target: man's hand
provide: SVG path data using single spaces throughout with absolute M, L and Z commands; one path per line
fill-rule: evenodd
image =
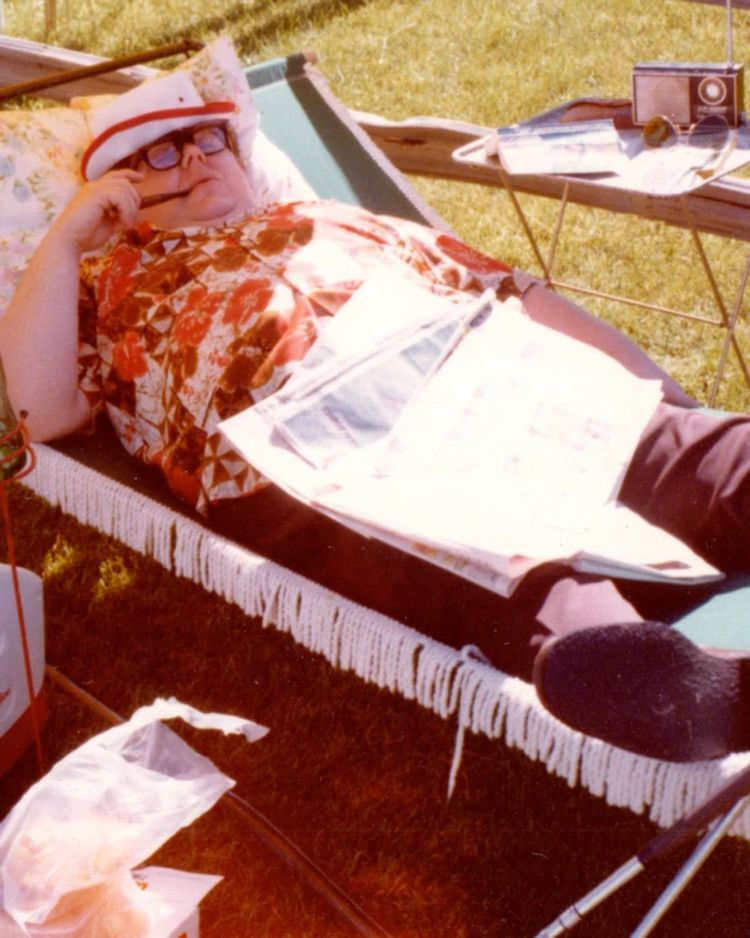
M 119 227 L 130 227 L 136 223 L 140 204 L 140 196 L 133 184 L 143 179 L 143 174 L 131 169 L 112 170 L 97 180 L 85 184 L 74 197 L 51 227 L 50 232 L 57 239 L 61 239 L 77 249 L 79 254 L 96 249 L 105 243 Z
M 134 185 L 143 176 L 134 170 L 124 169 L 113 171 L 82 187 L 46 233 L 36 250 L 0 324 L 0 342 L 9 398 L 16 413 L 28 412 L 27 426 L 33 440 L 49 440 L 69 433 L 86 424 L 92 414 L 89 404 L 78 385 L 78 322 L 79 266 L 82 253 L 100 247 L 122 226 L 132 226 L 138 219 L 140 196 Z

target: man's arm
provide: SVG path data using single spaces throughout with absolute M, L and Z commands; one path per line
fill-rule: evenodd
M 90 417 L 90 407 L 78 384 L 78 323 L 79 267 L 81 255 L 104 244 L 120 224 L 133 225 L 137 218 L 139 197 L 131 182 L 141 177 L 130 169 L 111 173 L 83 187 L 51 227 L 35 252 L 20 284 L 0 323 L 0 348 L 9 397 L 16 413 L 24 412 L 32 440 L 42 441 L 65 435 L 83 426 Z
M 524 291 L 522 300 L 524 309 L 531 319 L 598 349 L 639 377 L 661 381 L 665 401 L 679 406 L 695 407 L 698 403 L 686 393 L 675 380 L 662 369 L 635 343 L 617 329 L 538 282 Z

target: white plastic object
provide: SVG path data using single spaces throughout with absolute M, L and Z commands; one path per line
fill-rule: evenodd
M 0 749 L 2 749 L 3 737 L 28 709 L 30 704 L 17 605 L 14 591 L 11 567 L 6 564 L 0 564 Z M 24 568 L 17 569 L 35 698 L 40 693 L 44 677 L 45 662 L 44 639 L 43 583 L 39 576 Z

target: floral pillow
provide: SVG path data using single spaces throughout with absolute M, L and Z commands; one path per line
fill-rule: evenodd
M 80 162 L 88 137 L 85 119 L 80 112 L 61 107 L 34 111 L 0 111 L 0 274 L 0 316 L 4 310 L 31 255 L 50 223 L 68 202 L 81 183 Z
M 83 181 L 80 172 L 81 158 L 91 138 L 86 114 L 109 99 L 110 95 L 73 98 L 71 106 L 38 110 L 0 111 L 0 305 L 1 316 L 20 279 L 27 262 L 49 225 L 64 207 Z M 259 209 L 276 201 L 313 198 L 314 194 L 292 162 L 259 131 L 257 111 L 240 63 L 230 39 L 222 36 L 176 68 L 187 71 L 204 100 L 232 99 L 239 105 L 233 124 L 241 158 L 258 198 Z

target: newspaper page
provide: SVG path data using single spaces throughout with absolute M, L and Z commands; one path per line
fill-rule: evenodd
M 331 328 L 311 350 L 311 361 L 306 361 L 284 388 L 258 405 L 265 419 L 274 425 L 280 438 L 311 464 L 319 468 L 350 452 L 370 445 L 388 434 L 404 407 L 467 330 L 490 312 L 491 294 L 480 299 L 464 297 L 456 304 L 404 280 L 392 283 L 388 278 L 377 278 L 362 288 L 331 323 Z M 395 289 L 411 311 L 404 326 L 378 337 L 368 319 L 378 320 L 383 290 Z
M 429 548 L 472 558 L 513 581 L 543 560 L 566 558 L 588 568 L 605 567 L 610 574 L 661 578 L 713 576 L 717 573 L 678 541 L 621 506 L 614 512 L 614 499 L 633 450 L 661 395 L 657 383 L 638 380 L 599 352 L 528 320 L 516 301 L 508 301 L 463 339 L 460 346 L 405 410 L 385 443 L 334 464 L 326 475 L 330 490 L 319 492 L 316 501 L 325 508 L 396 532 Z
M 259 403 L 223 422 L 219 427 L 231 444 L 271 480 L 299 499 L 310 503 L 319 484 L 318 469 L 343 455 L 384 437 L 391 429 L 397 416 L 461 335 L 467 321 L 488 311 L 487 299 L 457 293 L 448 297 L 430 292 L 423 285 L 398 274 L 384 272 L 370 277 L 327 325 L 296 370 L 283 387 Z
M 271 397 L 221 425 L 230 442 L 274 482 L 364 534 L 376 536 L 507 596 L 527 570 L 549 559 L 591 564 L 621 576 L 700 579 L 719 575 L 678 541 L 624 509 L 613 512 L 612 505 L 631 454 L 661 395 L 658 383 L 638 380 L 600 352 L 528 320 L 517 300 L 493 301 L 491 315 L 476 300 L 464 309 L 445 301 L 456 328 L 442 337 L 446 346 L 434 352 L 405 400 L 365 445 L 359 445 L 360 423 L 368 424 L 369 412 L 357 412 L 354 395 L 331 396 L 327 380 L 311 381 L 316 372 L 340 388 L 352 374 L 361 381 L 363 373 L 346 365 L 347 356 L 328 358 L 300 379 L 298 402 L 291 393 L 278 408 Z M 373 317 L 384 304 L 398 303 L 391 284 L 377 283 L 352 300 L 353 317 Z M 381 338 L 381 362 L 403 360 L 403 336 Z M 300 434 L 294 420 L 302 413 L 316 431 Z M 341 448 L 340 424 L 345 423 L 353 444 Z M 387 388 L 376 368 L 376 385 Z M 333 457 L 325 457 L 327 440 Z

